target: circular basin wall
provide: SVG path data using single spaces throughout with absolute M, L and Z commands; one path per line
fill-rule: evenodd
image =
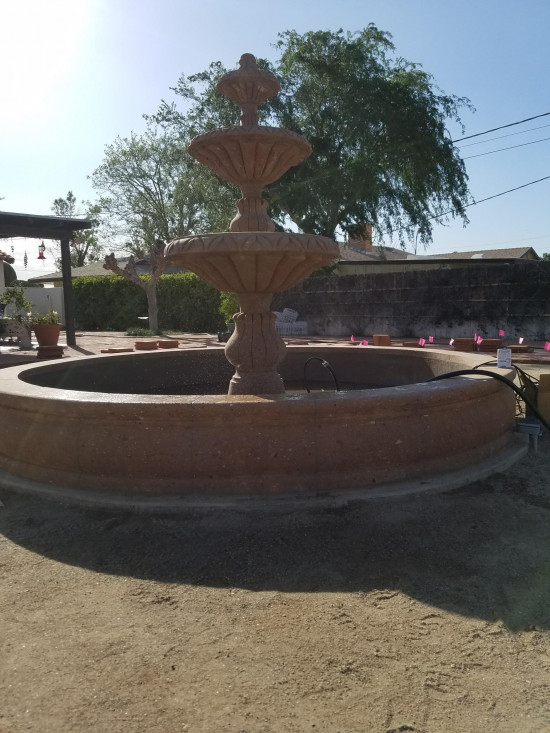
M 321 493 L 370 487 L 456 471 L 500 452 L 512 441 L 515 409 L 514 393 L 496 380 L 481 376 L 462 377 L 426 384 L 429 377 L 481 363 L 483 359 L 472 355 L 420 349 L 290 346 L 280 371 L 285 382 L 301 382 L 305 360 L 314 355 L 328 360 L 342 382 L 375 385 L 375 388 L 341 392 L 315 391 L 307 395 L 265 396 L 200 395 L 200 385 L 227 384 L 233 372 L 221 349 L 180 350 L 81 358 L 0 370 L 0 468 L 5 475 L 61 487 L 77 492 L 84 489 L 115 495 L 148 497 L 266 495 L 306 492 Z M 327 382 L 327 373 L 312 361 L 309 380 L 313 390 L 317 379 Z M 176 390 L 196 385 L 198 394 L 142 394 L 156 390 Z

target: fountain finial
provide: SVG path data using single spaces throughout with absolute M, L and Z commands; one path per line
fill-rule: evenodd
M 250 53 L 246 53 L 241 56 L 239 63 L 240 68 L 227 73 L 219 79 L 216 87 L 219 92 L 240 106 L 242 110 L 241 121 L 241 126 L 258 126 L 257 106 L 280 91 L 280 84 L 276 77 L 270 72 L 258 69 L 255 56 Z

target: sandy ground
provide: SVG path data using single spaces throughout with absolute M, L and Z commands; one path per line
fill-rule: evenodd
M 0 733 L 31 731 L 39 733 L 170 733 L 180 731 L 247 733 L 296 732 L 536 733 L 550 730 L 550 435 L 545 435 L 534 452 L 505 473 L 447 494 L 379 500 L 328 509 L 314 506 L 287 513 L 194 512 L 175 516 L 134 516 L 61 505 L 0 491 Z M 122 336 L 107 334 L 80 338 L 77 353 L 98 353 L 100 348 L 122 345 Z M 197 337 L 197 345 L 215 345 L 215 338 Z
M 534 451 L 508 472 L 447 494 L 372 501 L 336 509 L 309 508 L 276 514 L 223 511 L 175 516 L 129 516 L 60 505 L 0 491 L 0 640 L 0 732 L 9 733 L 218 731 L 236 733 L 324 731 L 397 733 L 482 732 L 516 733 L 550 731 L 550 437 L 546 434 Z

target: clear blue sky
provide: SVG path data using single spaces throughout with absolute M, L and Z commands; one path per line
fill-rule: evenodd
M 371 22 L 392 34 L 399 56 L 421 64 L 446 92 L 469 97 L 477 111 L 462 114 L 468 135 L 550 111 L 550 1 L 538 0 L 465 0 L 459 4 L 441 0 L 280 0 L 244 0 L 234 3 L 218 0 L 138 0 L 19 0 L 1 3 L 0 73 L 2 101 L 0 116 L 0 204 L 1 210 L 51 215 L 52 200 L 72 190 L 79 200 L 95 197 L 87 178 L 101 162 L 104 147 L 116 138 L 143 129 L 142 114 L 155 112 L 161 98 L 172 99 L 170 89 L 182 72 L 189 74 L 205 69 L 213 59 L 234 67 L 243 51 L 276 59 L 274 43 L 280 30 L 361 29 Z M 437 226 L 429 253 L 532 245 L 539 254 L 550 251 L 550 184 L 548 180 L 469 209 L 470 225 Z M 478 200 L 550 175 L 550 140 L 467 160 L 472 195 Z M 550 116 L 485 137 L 522 133 L 461 149 L 464 157 L 550 137 Z M 37 263 L 37 242 L 14 241 L 17 271 L 23 276 L 22 259 L 25 248 L 30 258 L 26 277 L 52 271 L 52 261 Z M 463 136 L 455 125 L 449 127 L 452 137 Z

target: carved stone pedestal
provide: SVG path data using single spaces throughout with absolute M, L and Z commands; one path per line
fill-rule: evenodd
M 234 316 L 235 330 L 225 348 L 226 359 L 235 367 L 236 371 L 230 382 L 228 394 L 232 395 L 243 394 L 285 394 L 284 383 L 276 369 L 285 356 L 286 345 L 274 328 L 275 316 L 270 310 L 272 293 L 237 293 L 241 310 Z

